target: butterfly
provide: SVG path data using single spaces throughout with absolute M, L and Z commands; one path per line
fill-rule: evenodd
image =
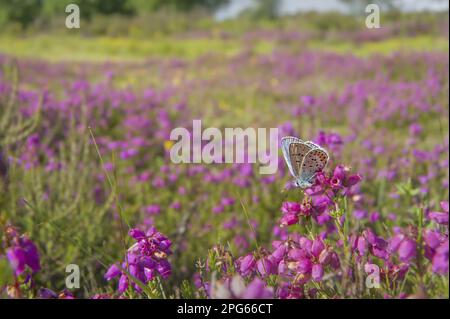
M 303 188 L 307 188 L 313 185 L 316 174 L 324 169 L 328 163 L 329 157 L 328 152 L 318 145 L 310 141 L 304 141 L 295 137 L 288 136 L 281 139 L 282 152 L 290 172 L 295 179 L 294 182 L 295 186 Z

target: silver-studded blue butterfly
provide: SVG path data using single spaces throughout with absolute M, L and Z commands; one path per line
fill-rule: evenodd
M 294 178 L 294 183 L 296 187 L 307 188 L 313 185 L 316 174 L 324 169 L 328 163 L 329 157 L 328 152 L 318 145 L 310 141 L 304 141 L 295 137 L 288 136 L 281 139 L 282 152 L 290 172 Z

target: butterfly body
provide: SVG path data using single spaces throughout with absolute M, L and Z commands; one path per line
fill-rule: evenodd
M 282 138 L 281 143 L 283 155 L 290 172 L 294 178 L 294 185 L 301 188 L 307 188 L 313 185 L 317 172 L 322 171 L 327 164 L 329 157 L 328 152 L 318 145 L 310 141 L 304 141 L 295 137 L 288 136 Z
M 298 178 L 294 181 L 294 185 L 297 187 L 304 188 L 302 189 L 307 188 L 308 188 L 312 186 L 314 184 L 310 181 L 305 181 L 299 178 Z

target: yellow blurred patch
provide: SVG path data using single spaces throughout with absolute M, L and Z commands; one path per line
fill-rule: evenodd
M 272 78 L 271 81 L 271 85 L 274 86 L 278 86 L 279 82 L 278 79 L 274 78 Z
M 174 141 L 170 140 L 166 140 L 165 142 L 164 140 L 164 147 L 166 151 L 169 151 L 172 147 L 174 145 Z

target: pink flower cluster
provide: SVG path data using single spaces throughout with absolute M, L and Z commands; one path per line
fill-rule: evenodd
M 171 275 L 171 266 L 167 259 L 171 252 L 170 248 L 171 242 L 168 238 L 159 232 L 152 226 L 146 233 L 136 228 L 130 230 L 129 235 L 137 242 L 128 249 L 126 259 L 121 265 L 115 264 L 111 265 L 105 274 L 105 279 L 110 280 L 119 276 L 118 292 L 121 294 L 125 292 L 130 285 L 138 292 L 143 292 L 137 280 L 145 284 L 153 280 L 158 276 L 166 280 Z
M 40 260 L 39 253 L 36 246 L 27 236 L 19 234 L 19 232 L 13 226 L 8 226 L 5 232 L 9 246 L 6 251 L 6 255 L 13 270 L 15 275 L 19 276 L 29 271 L 30 275 L 40 270 Z

